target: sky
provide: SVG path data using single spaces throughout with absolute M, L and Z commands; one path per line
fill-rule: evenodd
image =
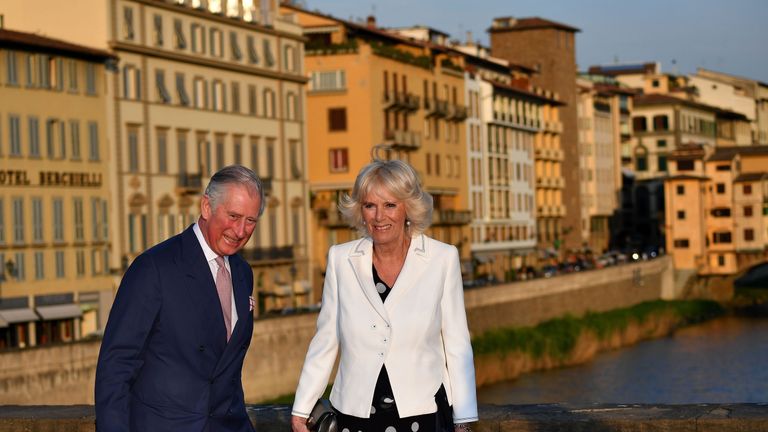
M 648 0 L 638 1 L 616 0 L 324 0 L 300 0 L 308 10 L 318 10 L 342 19 L 363 19 L 373 13 L 380 27 L 397 27 L 424 25 L 449 33 L 451 37 L 463 41 L 467 31 L 471 31 L 475 40 L 490 46 L 488 30 L 494 17 L 511 16 L 519 18 L 537 16 L 570 25 L 581 30 L 577 35 L 576 53 L 579 71 L 586 71 L 590 65 L 657 61 L 661 63 L 663 72 L 684 74 L 695 73 L 699 67 L 751 78 L 768 83 L 768 0 Z

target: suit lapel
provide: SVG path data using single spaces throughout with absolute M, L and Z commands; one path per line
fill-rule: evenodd
M 390 323 L 389 317 L 379 294 L 376 290 L 373 280 L 372 265 L 372 243 L 371 239 L 366 237 L 360 240 L 351 251 L 348 258 L 360 288 L 361 288 L 367 299 L 376 312 L 388 323 Z
M 412 289 L 422 274 L 429 268 L 428 263 L 428 255 L 426 238 L 423 234 L 412 238 L 411 244 L 407 254 L 406 259 L 389 296 L 384 304 L 384 308 L 390 313 L 393 311 L 399 301 L 405 297 L 408 290 Z

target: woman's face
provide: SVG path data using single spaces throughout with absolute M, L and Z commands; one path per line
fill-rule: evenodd
M 405 240 L 405 225 L 407 216 L 404 202 L 397 199 L 384 187 L 376 187 L 363 198 L 361 205 L 362 215 L 366 228 L 374 243 L 379 245 L 396 244 Z

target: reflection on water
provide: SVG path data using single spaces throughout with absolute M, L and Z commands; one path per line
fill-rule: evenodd
M 672 404 L 695 403 L 749 403 L 768 402 L 768 319 L 724 318 L 678 331 L 671 337 L 644 342 L 617 351 L 601 354 L 588 364 L 569 368 L 526 374 L 515 380 L 482 387 L 477 391 L 480 403 L 499 404 L 561 403 L 583 404 L 590 403 L 659 403 Z

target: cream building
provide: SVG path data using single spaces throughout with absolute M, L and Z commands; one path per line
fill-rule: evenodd
M 108 209 L 112 200 L 109 189 L 110 141 L 107 134 L 107 70 L 113 68 L 115 58 L 107 52 L 33 34 L 0 29 L 0 348 L 23 347 L 70 341 L 93 332 L 105 324 L 113 290 L 110 262 L 110 228 L 115 221 Z
M 74 8 L 70 3 L 51 0 L 5 2 L 0 8 L 7 24 L 112 52 L 119 57 L 119 70 L 108 75 L 107 98 L 108 135 L 113 145 L 110 162 L 111 208 L 112 269 L 123 270 L 142 250 L 185 229 L 197 219 L 201 192 L 212 172 L 233 162 L 251 167 L 263 178 L 269 200 L 267 209 L 242 255 L 252 264 L 259 298 L 271 300 L 259 309 L 290 306 L 297 295 L 308 295 L 310 288 L 308 266 L 309 234 L 306 224 L 309 209 L 307 185 L 303 56 L 302 29 L 289 18 L 280 16 L 276 0 L 180 0 L 176 1 L 132 0 L 87 1 Z

